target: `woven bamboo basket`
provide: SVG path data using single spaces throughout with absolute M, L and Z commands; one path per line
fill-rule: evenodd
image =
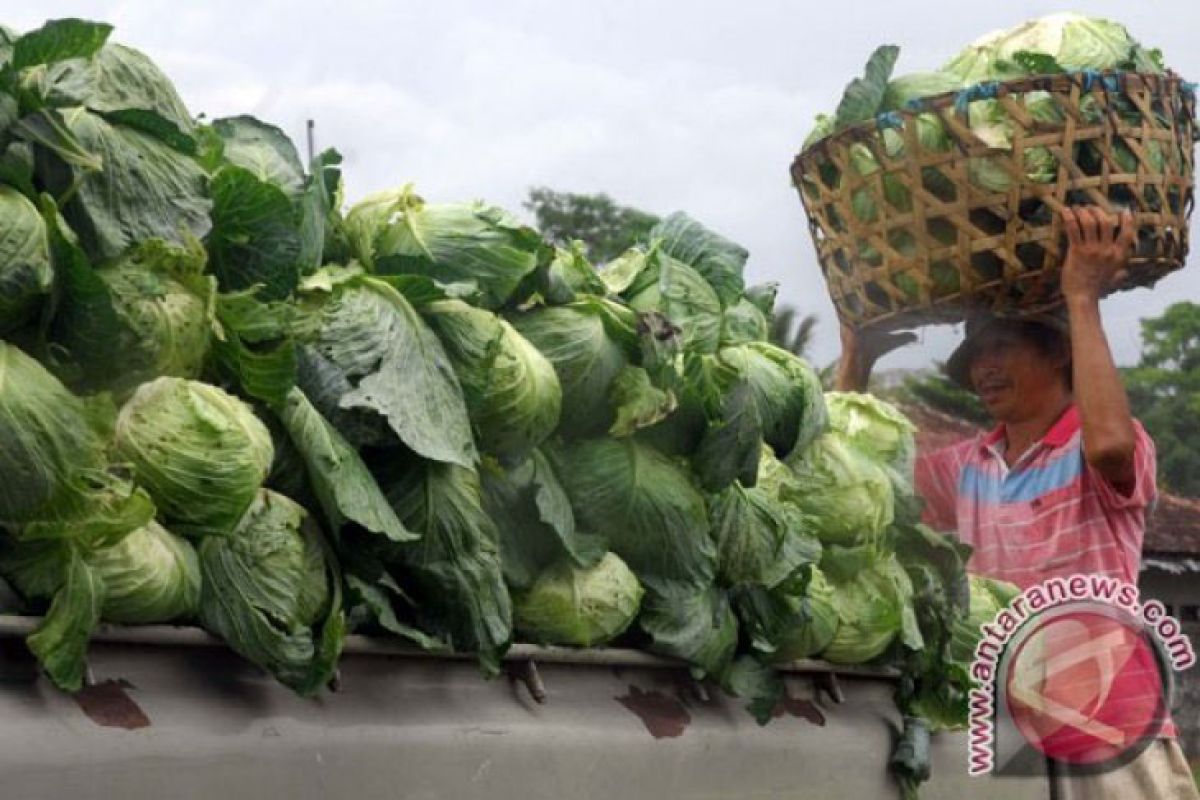
M 1136 252 L 1124 282 L 1113 290 L 1149 285 L 1183 265 L 1188 249 L 1188 223 L 1193 205 L 1194 92 L 1176 76 L 1135 73 L 1080 73 L 1037 77 L 975 86 L 965 91 L 925 98 L 816 142 L 796 157 L 792 169 L 829 291 L 843 321 L 855 327 L 890 329 L 961 320 L 969 309 L 984 308 L 1005 314 L 1037 313 L 1060 304 L 1059 275 L 1066 244 L 1058 212 L 1066 206 L 1080 204 L 1133 212 L 1138 229 Z M 968 125 L 975 103 L 999 104 L 1008 118 L 1011 147 L 993 147 Z M 939 121 L 946 134 L 934 149 L 922 145 L 921 125 Z M 975 178 L 984 172 L 1004 176 L 1002 186 Z M 1055 113 L 1031 115 L 1030 97 Z

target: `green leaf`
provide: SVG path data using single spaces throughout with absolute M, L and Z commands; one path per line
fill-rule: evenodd
M 260 286 L 259 297 L 264 300 L 278 300 L 289 296 L 299 283 L 302 244 L 292 203 L 284 191 L 241 166 L 227 166 L 219 169 L 212 182 L 212 230 L 207 239 L 212 269 L 224 291 L 240 290 Z
M 640 367 L 626 366 L 618 374 L 612 385 L 610 396 L 610 403 L 616 411 L 616 419 L 609 431 L 611 435 L 619 437 L 632 435 L 638 430 L 658 423 L 674 412 L 678 404 L 673 392 L 654 386 L 647 371 Z
M 91 22 L 79 19 L 50 20 L 40 28 L 20 36 L 14 43 L 10 65 L 15 70 L 71 59 L 90 57 L 103 47 L 113 28 L 108 24 Z
M 293 306 L 282 302 L 261 303 L 250 290 L 217 296 L 216 315 L 222 333 L 214 339 L 212 357 L 217 370 L 224 378 L 240 387 L 241 392 L 274 408 L 282 407 L 296 381 L 298 369 L 296 347 L 289 328 Z
M 379 543 L 401 584 L 414 595 L 416 616 L 422 628 L 449 642 L 455 650 L 478 653 L 484 670 L 495 675 L 512 638 L 512 604 L 503 578 L 495 524 L 482 508 L 479 480 L 476 472 L 455 465 L 415 459 L 407 463 L 394 454 L 376 468 L 382 486 L 405 526 L 423 536 L 419 541 L 394 545 Z
M 695 586 L 667 583 L 647 588 L 638 625 L 651 637 L 650 651 L 685 660 L 703 673 L 719 677 L 725 674 L 732 662 L 738 641 L 738 626 L 726 593 L 715 586 Z
M 451 653 L 451 648 L 447 642 L 439 638 L 428 634 L 413 626 L 405 624 L 399 620 L 386 593 L 388 589 L 381 583 L 372 583 L 352 573 L 347 573 L 345 577 L 347 589 L 366 607 L 375 622 L 387 632 L 407 640 L 426 651 L 438 653 Z
M 709 498 L 708 507 L 712 525 L 712 535 L 718 547 L 718 576 L 724 585 L 756 585 L 772 588 L 786 579 L 802 566 L 817 561 L 821 553 L 821 547 L 805 518 L 785 503 L 774 499 L 763 489 L 747 488 L 736 484 Z
M 98 155 L 103 168 L 96 172 L 91 165 L 73 166 L 69 160 L 65 172 L 39 158 L 39 175 L 55 192 L 69 194 L 72 187 L 79 186 L 76 194 L 64 208 L 64 214 L 78 233 L 90 257 L 98 261 L 119 257 L 133 244 L 155 238 L 181 245 L 187 244 L 188 237 L 201 237 L 208 233 L 210 204 L 205 176 L 197 162 L 151 136 L 134 129 L 111 125 L 99 116 L 79 107 L 66 111 L 62 118 L 66 128 L 86 151 Z
M 334 288 L 331 294 L 313 290 L 306 297 L 315 307 L 302 321 L 300 337 L 328 366 L 321 381 L 308 380 L 313 376 L 301 370 L 301 388 L 329 420 L 341 429 L 338 417 L 330 416 L 330 410 L 355 410 L 383 417 L 399 440 L 425 458 L 471 467 L 477 459 L 469 418 L 458 379 L 439 340 L 403 295 L 386 283 L 370 277 L 356 277 Z
M 542 571 L 565 556 L 577 567 L 592 567 L 604 555 L 605 547 L 597 537 L 588 535 L 578 529 L 570 502 L 550 463 L 541 452 L 535 450 L 527 460 L 509 470 L 492 461 L 485 461 L 480 470 L 483 507 L 498 529 L 502 564 L 506 581 L 515 589 L 528 588 Z
M 412 541 L 420 537 L 405 528 L 358 454 L 319 413 L 298 388 L 291 388 L 280 416 L 293 443 L 303 456 L 307 470 L 331 531 L 338 534 L 347 523 L 353 523 L 374 534 L 381 535 L 394 542 Z
M 684 351 L 708 353 L 715 352 L 719 346 L 722 323 L 722 309 L 720 299 L 713 287 L 693 268 L 656 248 L 649 255 L 650 265 L 631 286 L 627 293 L 629 307 L 641 312 L 660 311 L 682 331 L 681 344 Z
M 480 203 L 464 204 L 428 205 L 406 187 L 369 196 L 349 210 L 345 222 L 357 261 L 382 274 L 408 274 L 425 275 L 444 283 L 474 280 L 482 290 L 482 306 L 493 310 L 517 299 L 514 295 L 527 277 L 554 254 L 538 234 L 501 209 Z
M 710 583 L 715 573 L 715 545 L 708 534 L 709 524 L 704 502 L 685 469 L 651 448 L 632 439 L 603 439 L 566 444 L 551 451 L 552 464 L 568 495 L 581 529 L 604 537 L 610 549 L 626 562 L 644 584 L 657 586 L 669 581 L 700 586 Z
M 746 249 L 712 231 L 682 212 L 677 212 L 660 221 L 649 233 L 651 241 L 657 241 L 661 252 L 692 267 L 712 286 L 724 307 L 729 307 L 738 301 L 744 288 L 743 271 L 749 254 Z
M 44 109 L 28 115 L 12 125 L 13 133 L 29 143 L 51 151 L 67 165 L 86 171 L 98 171 L 105 165 L 102 156 L 86 148 L 72 131 L 62 113 L 52 109 Z
M 754 402 L 753 389 L 749 381 L 740 380 L 724 395 L 719 416 L 709 423 L 692 458 L 692 465 L 702 486 L 709 492 L 717 492 L 737 481 L 752 487 L 757 481 L 763 434 L 761 418 Z
M 785 695 L 785 688 L 782 680 L 776 670 L 749 655 L 737 658 L 722 681 L 723 685 L 731 694 L 746 701 L 746 709 L 760 725 L 766 725 L 773 717 L 776 708 Z
M 284 132 L 279 128 L 247 115 L 214 120 L 211 127 L 223 140 L 223 155 L 227 162 L 248 171 L 260 181 L 277 187 L 289 198 L 297 197 L 305 188 L 305 178 L 304 171 L 294 145 Z
M 311 166 L 312 173 L 306 180 L 306 187 L 297 200 L 300 215 L 299 228 L 301 247 L 299 262 L 302 274 L 310 274 L 323 264 L 330 215 L 336 211 L 335 190 L 330 188 L 340 181 L 342 157 L 336 150 L 329 149 L 316 156 Z
M 1025 51 L 1017 51 L 1011 55 L 1012 61 L 1022 70 L 1031 75 L 1059 74 L 1066 72 L 1054 56 L 1044 53 Z
M 54 684 L 65 691 L 74 692 L 82 687 L 85 670 L 88 639 L 99 623 L 104 596 L 104 585 L 96 573 L 86 565 L 79 553 L 72 550 L 66 570 L 64 583 L 54 597 L 49 610 L 38 627 L 26 640 L 28 646 Z
M 881 109 L 888 83 L 899 55 L 899 48 L 893 45 L 885 45 L 876 49 L 867 61 L 863 76 L 853 79 L 847 86 L 837 108 L 835 116 L 835 131 L 840 131 L 856 123 L 873 119 Z
M 139 129 L 186 153 L 195 152 L 196 144 L 192 136 L 195 127 L 191 116 L 169 79 L 152 61 L 138 50 L 110 42 L 90 58 L 64 61 L 51 67 L 46 78 L 47 86 L 46 103 L 54 107 L 83 106 L 103 116 L 111 122 Z
M 331 678 L 343 626 L 337 568 L 331 560 L 319 530 L 302 507 L 281 495 L 262 489 L 235 529 L 224 535 L 206 535 L 198 545 L 203 579 L 200 616 L 203 626 L 224 638 L 235 651 L 270 672 L 273 676 L 302 695 L 314 694 Z

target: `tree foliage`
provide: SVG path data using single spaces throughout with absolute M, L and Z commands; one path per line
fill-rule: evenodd
M 783 305 L 775 311 L 770 321 L 769 338 L 771 342 L 801 357 L 805 357 L 812 342 L 818 317 L 812 314 L 801 314 L 798 309 L 790 305 Z
M 1171 306 L 1160 316 L 1141 321 L 1143 348 L 1139 365 L 1123 372 L 1134 415 L 1141 421 L 1157 446 L 1159 477 L 1161 487 L 1186 496 L 1200 497 L 1200 439 L 1197 435 L 1196 421 L 1200 419 L 1200 304 L 1182 301 Z
M 605 193 L 585 194 L 556 191 L 546 187 L 530 188 L 524 207 L 535 215 L 537 227 L 545 237 L 563 246 L 573 240 L 581 240 L 587 245 L 589 258 L 596 263 L 604 263 L 616 257 L 635 244 L 645 241 L 651 228 L 660 221 L 657 216 L 633 207 L 619 205 Z

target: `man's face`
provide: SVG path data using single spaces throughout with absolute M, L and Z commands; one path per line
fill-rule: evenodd
M 992 325 L 979 335 L 970 363 L 969 372 L 971 383 L 990 415 L 998 422 L 1018 422 L 1035 417 L 1047 403 L 1058 399 L 1065 359 L 1050 359 L 1022 330 L 1001 324 Z

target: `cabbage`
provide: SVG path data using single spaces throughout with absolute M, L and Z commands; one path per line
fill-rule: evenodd
M 215 386 L 179 378 L 163 377 L 139 387 L 121 409 L 115 428 L 114 455 L 132 466 L 138 483 L 145 487 L 167 521 L 178 523 L 180 532 L 227 531 L 237 523 L 256 496 L 271 467 L 274 454 L 270 433 L 248 405 Z
M 581 437 L 603 433 L 613 425 L 616 415 L 609 399 L 614 381 L 636 354 L 635 318 L 627 309 L 613 302 L 597 298 L 589 298 L 568 305 L 543 307 L 510 316 L 509 320 L 517 332 L 541 352 L 553 366 L 562 391 L 560 432 L 567 436 Z
M 695 268 L 655 249 L 648 260 L 648 266 L 626 293 L 629 306 L 635 310 L 644 312 L 659 311 L 682 330 L 681 338 L 683 349 L 709 353 L 715 351 L 720 344 L 722 317 L 721 301 L 715 289 Z
M 920 638 L 911 604 L 913 592 L 911 581 L 891 554 L 878 559 L 867 569 L 861 570 L 848 580 L 833 582 L 833 605 L 840 620 L 834 635 L 821 654 L 822 658 L 833 663 L 854 664 L 868 662 L 882 655 L 898 636 Z
M 579 568 L 593 567 L 607 551 L 595 537 L 579 530 L 567 495 L 549 461 L 541 451 L 535 451 L 523 463 L 507 469 L 487 459 L 479 470 L 483 510 L 493 521 L 498 532 L 502 566 L 506 583 L 513 589 L 527 589 L 542 572 L 556 562 L 566 560 Z
M 477 454 L 461 386 L 442 344 L 405 295 L 386 281 L 331 266 L 305 280 L 295 332 L 299 343 L 298 385 L 317 409 L 353 445 L 389 446 L 400 442 L 423 457 L 468 467 L 474 464 Z
M 951 632 L 950 655 L 955 661 L 969 665 L 974 659 L 974 651 L 982 636 L 981 625 L 992 623 L 998 613 L 1016 597 L 1020 590 L 1015 586 L 1006 582 L 971 575 L 969 579 L 970 589 L 969 611 L 967 616 L 956 621 Z
M 773 344 L 766 342 L 751 342 L 746 344 L 722 349 L 716 359 L 732 370 L 733 375 L 749 384 L 753 401 L 762 426 L 762 438 L 780 458 L 785 458 L 795 450 L 807 446 L 825 426 L 826 410 L 819 377 L 803 359 Z
M 771 662 L 785 662 L 814 657 L 830 644 L 839 625 L 834 592 L 824 573 L 814 564 L 807 569 L 807 577 L 794 577 L 770 590 L 755 588 L 739 596 L 738 612 L 751 634 L 753 647 Z
M 374 542 L 388 569 L 415 604 L 416 617 L 421 626 L 457 650 L 478 653 L 485 669 L 494 673 L 512 638 L 512 600 L 503 579 L 497 525 L 484 509 L 479 476 L 476 472 L 456 465 L 390 455 L 373 465 L 381 485 L 405 527 L 421 536 L 421 540 L 397 544 Z
M 198 611 L 201 586 L 201 581 L 197 554 L 190 543 L 153 521 L 131 532 L 114 545 L 96 550 L 85 559 L 100 577 L 105 587 L 101 616 L 106 621 L 128 624 L 145 624 L 191 617 Z
M 644 592 L 635 575 L 616 554 L 608 553 L 593 567 L 582 569 L 568 562 L 558 562 L 541 573 L 530 589 L 519 598 L 514 607 L 514 620 L 517 630 L 538 643 L 590 647 L 604 645 L 625 631 L 637 615 Z
M 672 581 L 700 587 L 709 583 L 716 573 L 716 548 L 709 534 L 709 520 L 703 496 L 697 491 L 687 470 L 648 446 L 629 439 L 595 439 L 565 445 L 550 451 L 555 470 L 566 491 L 580 527 L 605 539 L 608 548 L 629 565 L 646 586 L 657 587 Z
M 894 519 L 894 496 L 892 482 L 885 469 L 862 454 L 840 433 L 830 432 L 821 436 L 808 448 L 793 455 L 788 461 L 796 476 L 798 489 L 784 489 L 784 496 L 813 518 L 818 536 L 824 544 L 853 545 L 876 541 Z
M 484 307 L 496 309 L 514 299 L 522 282 L 553 254 L 538 234 L 501 209 L 480 203 L 451 205 L 427 204 L 408 187 L 375 193 L 354 205 L 346 215 L 345 226 L 353 254 L 360 263 L 380 273 L 424 275 L 443 283 L 473 281 L 479 287 Z
M 445 300 L 432 303 L 422 309 L 424 317 L 441 340 L 459 379 L 480 448 L 484 451 L 518 460 L 548 437 L 558 425 L 562 399 L 561 388 L 552 363 L 505 320 L 486 310 L 475 308 L 459 300 Z
M 36 310 L 41 299 L 49 293 L 54 276 L 45 224 L 38 210 L 28 199 L 12 188 L 0 184 L 0 335 L 9 332 L 26 323 Z
M 87 491 L 90 475 L 104 467 L 103 442 L 88 424 L 89 413 L 83 402 L 69 391 L 40 364 L 13 345 L 0 341 L 0 476 L 0 525 L 17 526 L 47 513 L 47 504 L 67 502 L 67 495 L 77 495 Z
M 793 574 L 800 566 L 814 562 L 819 558 L 821 547 L 813 532 L 813 523 L 791 504 L 773 496 L 769 488 L 748 488 L 736 484 L 708 498 L 708 511 L 712 526 L 711 535 L 717 546 L 718 578 L 725 585 L 759 585 L 769 588 L 776 586 Z
M 331 679 L 342 644 L 344 628 L 337 577 L 318 528 L 303 507 L 284 496 L 264 489 L 255 493 L 252 502 L 234 528 L 223 535 L 206 535 L 198 546 L 203 583 L 200 605 L 200 620 L 205 628 L 222 637 L 236 652 L 270 672 L 278 680 L 303 695 L 315 693 Z
M 89 275 L 73 264 L 66 276 L 63 304 L 55 318 L 53 332 L 56 343 L 66 350 L 81 374 L 80 386 L 86 389 L 108 389 L 123 395 L 143 382 L 165 375 L 186 378 L 198 377 L 207 354 L 212 331 L 214 286 L 212 278 L 204 275 L 205 255 L 198 242 L 192 241 L 184 249 L 159 240 L 150 240 L 128 251 L 121 258 Z
M 951 73 L 969 84 L 985 80 L 1003 80 L 1037 72 L 1036 62 L 1022 63 L 1021 54 L 1036 54 L 1050 57 L 1059 68 L 1068 71 L 1119 69 L 1138 57 L 1138 44 L 1121 24 L 1073 13 L 1058 13 L 1031 20 L 1011 29 L 989 33 L 970 45 L 943 67 L 943 71 Z
M 883 111 L 902 110 L 911 101 L 959 90 L 964 84 L 956 75 L 945 72 L 930 72 L 928 73 L 917 73 L 896 77 L 889 81 L 884 96 L 882 107 Z
M 869 394 L 850 392 L 828 392 L 825 396 L 830 428 L 840 434 L 852 445 L 878 462 L 894 469 L 911 481 L 916 452 L 914 425 L 892 405 Z

